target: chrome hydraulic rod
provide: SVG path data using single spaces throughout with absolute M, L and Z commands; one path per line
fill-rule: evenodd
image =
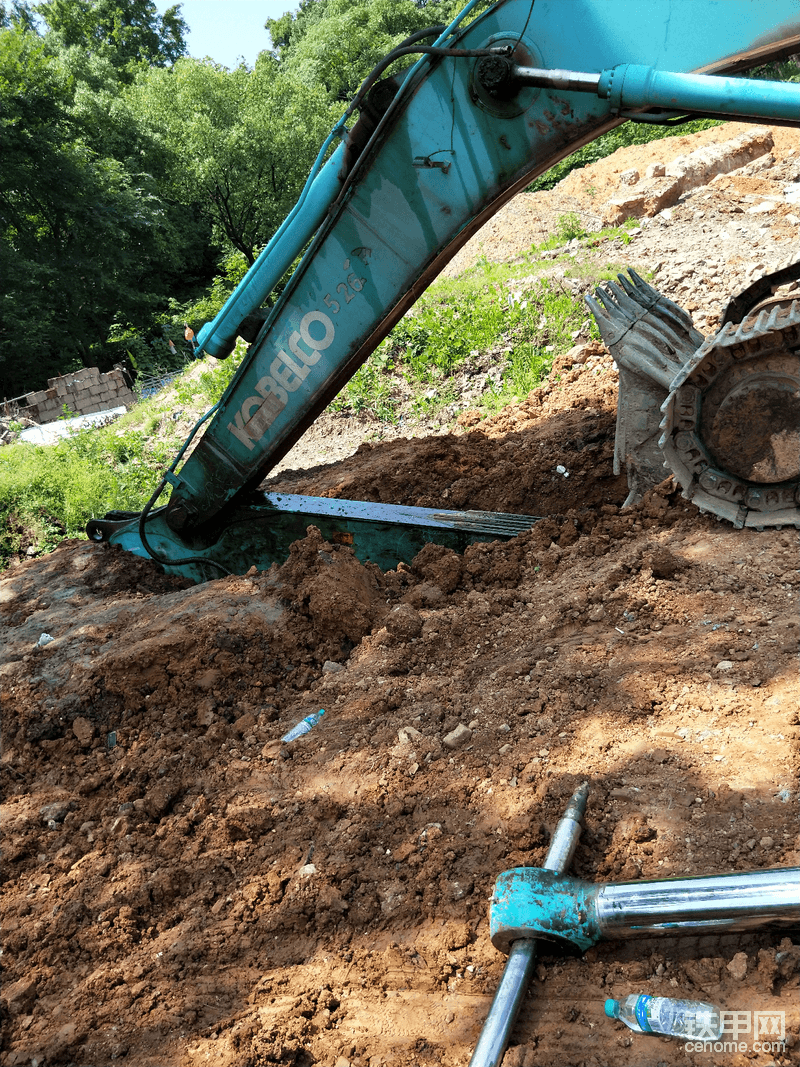
M 712 876 L 594 885 L 577 879 L 557 877 L 545 869 L 520 868 L 502 873 L 495 884 L 490 919 L 491 938 L 495 947 L 507 952 L 517 939 L 539 937 L 569 943 L 584 951 L 601 940 L 646 936 L 715 933 L 744 930 L 763 925 L 794 925 L 800 922 L 800 868 L 761 870 Z
M 772 923 L 797 922 L 800 918 L 800 870 L 772 869 L 707 877 L 673 879 L 662 881 L 610 884 L 602 887 L 595 897 L 596 923 L 601 936 L 608 939 L 630 938 L 649 933 L 708 932 L 743 929 Z
M 638 64 L 622 64 L 597 73 L 557 69 L 544 69 L 516 64 L 500 57 L 483 60 L 478 72 L 479 79 L 488 91 L 502 98 L 508 98 L 524 86 L 591 93 L 610 102 L 613 115 L 632 109 L 657 108 L 679 113 L 692 112 L 769 120 L 800 125 L 800 86 L 791 83 L 669 72 Z
M 496 1067 L 500 1064 L 530 980 L 536 957 L 537 942 L 532 938 L 520 938 L 511 944 L 507 962 L 470 1062 L 469 1067 Z M 545 861 L 545 869 L 556 876 L 568 869 L 577 846 L 588 795 L 588 783 L 583 783 L 572 797 L 554 832 Z

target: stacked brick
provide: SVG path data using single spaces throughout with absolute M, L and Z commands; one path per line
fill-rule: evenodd
M 19 405 L 19 414 L 41 424 L 56 420 L 65 414 L 65 407 L 73 414 L 86 414 L 110 409 L 122 405 L 129 409 L 135 402 L 135 396 L 124 380 L 122 371 L 117 369 L 101 374 L 96 367 L 88 367 L 76 372 L 48 380 L 48 388 L 27 394 Z

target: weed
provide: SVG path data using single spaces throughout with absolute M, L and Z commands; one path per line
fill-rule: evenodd
M 577 212 L 572 212 L 559 216 L 557 223 L 556 235 L 562 243 L 566 243 L 576 238 L 580 238 L 586 236 L 586 231 Z
M 375 353 L 359 368 L 344 388 L 332 402 L 331 409 L 342 413 L 367 414 L 383 422 L 395 422 L 397 418 L 395 402 L 388 358 L 385 352 L 379 355 Z

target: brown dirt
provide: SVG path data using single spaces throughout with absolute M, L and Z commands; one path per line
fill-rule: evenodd
M 396 502 L 505 509 L 547 516 L 514 541 L 473 546 L 462 556 L 431 547 L 385 575 L 310 531 L 283 567 L 191 587 L 120 551 L 75 540 L 11 570 L 0 581 L 4 809 L 2 1064 L 262 1067 L 267 1064 L 390 1067 L 467 1064 L 505 961 L 487 938 L 487 904 L 498 872 L 543 863 L 550 834 L 572 790 L 586 778 L 591 788 L 587 819 L 572 871 L 593 882 L 798 866 L 798 532 L 734 530 L 699 513 L 664 482 L 637 508 L 621 511 L 626 481 L 611 472 L 617 376 L 605 356 L 574 366 L 562 361 L 530 398 L 481 425 L 467 412 L 457 433 L 365 446 L 345 463 L 283 476 L 282 489 Z M 767 929 L 753 933 L 608 942 L 575 959 L 545 947 L 505 1063 L 509 1066 L 798 1064 L 800 937 Z M 788 1038 L 785 1052 L 687 1053 L 679 1041 L 634 1034 L 603 1016 L 603 1000 L 634 992 L 708 1000 L 728 1009 L 786 1011 Z M 327 715 L 309 735 L 287 747 L 278 740 L 289 726 L 321 706 Z M 472 732 L 460 749 L 443 742 L 459 723 Z

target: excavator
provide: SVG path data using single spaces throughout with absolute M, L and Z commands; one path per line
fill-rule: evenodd
M 672 126 L 700 116 L 800 126 L 800 84 L 738 77 L 743 72 L 800 53 L 800 0 L 501 0 L 476 15 L 472 0 L 449 25 L 419 30 L 373 69 L 322 147 L 298 202 L 219 314 L 197 336 L 198 348 L 225 359 L 242 336 L 247 353 L 223 398 L 197 425 L 141 513 L 111 512 L 87 525 L 90 539 L 115 544 L 198 582 L 282 561 L 312 523 L 333 543 L 351 545 L 358 557 L 391 569 L 431 541 L 462 551 L 471 542 L 514 537 L 537 521 L 534 516 L 414 508 L 260 492 L 259 485 L 462 246 L 498 209 L 554 163 L 626 120 Z M 672 473 L 687 499 L 738 528 L 800 527 L 800 302 L 775 292 L 800 277 L 800 261 L 758 281 L 730 301 L 720 331 L 706 338 L 693 327 L 691 316 L 633 272 L 599 291 L 590 304 L 603 338 L 621 371 L 614 467 L 627 466 L 630 504 Z M 269 296 L 299 256 L 299 264 L 273 304 Z M 169 500 L 155 506 L 169 485 Z

